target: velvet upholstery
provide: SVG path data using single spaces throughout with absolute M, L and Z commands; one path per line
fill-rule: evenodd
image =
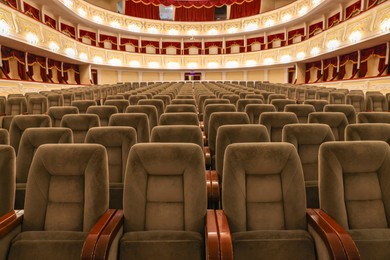
M 16 155 L 14 149 L 9 145 L 0 145 L 0 169 L 1 173 L 0 178 L 0 216 L 2 216 L 10 211 L 14 208 L 15 194 L 15 189 Z
M 164 107 L 166 107 L 166 106 L 171 104 L 171 97 L 168 95 L 161 94 L 153 96 L 153 100 L 154 99 L 162 100 L 164 103 Z
M 8 259 L 27 259 L 32 256 L 38 259 L 75 259 L 75 255 L 80 257 L 85 237 L 92 227 L 108 208 L 108 177 L 107 156 L 104 147 L 94 144 L 46 144 L 39 147 L 33 160 L 27 185 L 26 198 L 22 231 L 12 242 Z
M 50 107 L 48 110 L 48 114 L 50 117 L 52 122 L 52 126 L 55 127 L 60 127 L 61 121 L 63 116 L 67 114 L 79 114 L 79 111 L 77 107 L 71 106 L 65 106 L 61 107 Z
M 198 98 L 198 102 L 197 106 L 198 108 L 199 114 L 203 114 L 204 112 L 204 107 L 205 109 L 204 104 L 205 100 L 210 99 L 216 99 L 216 96 L 211 94 L 206 94 L 204 95 L 200 95 Z
M 366 105 L 365 101 L 364 94 L 358 94 L 350 93 L 346 95 L 346 104 L 348 104 L 352 105 L 357 113 L 366 111 Z
M 386 112 L 361 112 L 357 114 L 357 123 L 390 123 L 390 113 Z
M 388 246 L 390 239 L 390 232 L 389 228 L 390 218 L 390 191 L 388 187 L 390 180 L 390 148 L 387 143 L 380 141 L 355 141 L 353 142 L 331 142 L 323 144 L 320 149 L 319 159 L 320 193 L 320 200 L 321 208 L 325 211 L 345 229 L 349 232 L 358 248 L 362 259 L 386 259 L 390 258 L 390 249 Z
M 367 102 L 367 111 L 382 112 L 387 112 L 388 110 L 388 104 L 386 98 L 383 94 L 371 94 L 366 96 Z
M 183 104 L 174 104 L 166 106 L 165 111 L 165 113 L 173 113 L 186 112 L 197 113 L 197 111 L 195 105 Z
M 27 101 L 27 113 L 30 114 L 43 114 L 47 112 L 48 106 L 48 102 L 47 97 L 38 95 L 37 96 L 33 96 L 28 98 Z
M 344 141 L 344 136 L 345 136 L 344 132 L 347 125 L 348 125 L 348 121 L 347 118 L 344 113 L 338 112 L 314 112 L 309 115 L 309 118 L 308 122 L 311 123 L 316 123 L 325 124 L 329 125 L 332 131 L 336 141 Z
M 147 99 L 147 96 L 145 95 L 133 95 L 129 97 L 129 101 L 130 105 L 137 105 L 139 100 L 146 99 Z
M 177 142 L 192 143 L 199 145 L 203 150 L 204 144 L 202 134 L 201 130 L 200 130 L 199 126 L 191 125 L 169 125 L 167 126 L 158 126 L 153 129 L 151 135 L 151 142 L 161 142 L 159 143 L 168 142 L 173 143 Z
M 187 143 L 151 143 L 149 144 L 138 144 L 132 147 L 128 160 L 124 189 L 124 235 L 120 242 L 120 259 L 127 259 L 131 257 L 139 259 L 151 259 L 157 257 L 161 259 L 204 259 L 203 239 L 207 201 L 203 150 L 198 145 Z
M 315 259 L 315 252 L 313 240 L 306 230 L 306 207 L 304 183 L 301 164 L 297 153 L 293 145 L 285 143 L 242 143 L 229 145 L 226 150 L 225 155 L 222 189 L 222 204 L 228 220 L 233 242 L 233 253 L 235 259 Z
M 225 99 L 206 99 L 203 103 L 203 111 L 205 111 L 205 107 L 208 105 L 215 104 L 213 105 L 220 104 L 230 104 L 229 100 Z
M 346 102 L 346 100 L 345 93 L 336 91 L 335 92 L 331 92 L 329 95 L 329 103 L 332 104 L 345 104 Z
M 150 137 L 149 126 L 149 121 L 147 115 L 143 113 L 124 113 L 122 114 L 115 114 L 111 116 L 109 122 L 109 126 L 127 126 L 132 127 L 136 130 L 137 134 L 137 142 L 140 143 L 149 142 Z
M 315 100 L 311 99 L 309 100 L 305 100 L 304 103 L 306 105 L 312 105 L 314 108 L 316 113 L 317 112 L 323 112 L 324 107 L 330 103 L 326 100 Z
M 8 130 L 0 128 L 0 145 L 8 145 L 10 144 L 10 140 Z
M 316 89 L 305 89 L 304 92 L 304 98 L 305 102 L 307 100 L 311 100 L 316 98 Z
M 299 123 L 307 123 L 308 121 L 308 117 L 310 113 L 315 112 L 315 110 L 314 106 L 305 104 L 294 104 L 290 105 L 286 105 L 284 108 L 284 112 L 291 112 L 295 114 L 297 116 Z
M 181 113 L 165 113 L 161 115 L 158 125 L 188 125 L 199 126 L 199 120 L 197 114 L 189 112 L 183 113 L 185 112 Z
M 209 122 L 209 120 L 210 118 L 212 113 L 217 112 L 236 112 L 236 108 L 235 105 L 231 104 L 209 104 L 211 105 L 207 105 L 204 109 L 204 115 L 203 119 L 204 125 L 204 129 L 207 137 L 208 134 Z
M 271 101 L 271 105 L 274 105 L 277 111 L 282 113 L 287 105 L 296 104 L 296 102 L 295 100 L 287 99 L 274 99 Z
M 247 113 L 251 124 L 259 124 L 259 120 L 260 116 L 263 112 L 276 112 L 276 107 L 270 104 L 250 104 L 245 107 L 245 112 Z
M 71 129 L 73 133 L 73 139 L 74 143 L 84 143 L 85 137 L 89 129 L 93 127 L 99 127 L 100 125 L 100 121 L 98 115 L 92 114 L 68 114 L 63 116 L 60 126 L 62 127 L 66 127 Z
M 322 143 L 335 140 L 331 129 L 328 125 L 311 123 L 313 124 L 299 124 L 287 125 L 283 128 L 282 141 L 293 144 L 297 151 L 301 162 L 304 176 L 306 191 L 307 208 L 319 208 L 318 185 L 318 156 L 319 148 Z
M 1 116 L 0 119 L 1 128 L 4 129 L 5 129 L 9 132 L 12 121 L 15 116 L 7 115 L 5 116 Z
M 271 142 L 266 127 L 262 125 L 256 125 L 240 124 L 238 125 L 223 125 L 218 128 L 216 139 L 216 169 L 219 175 L 221 182 L 222 178 L 224 159 L 225 151 L 228 145 L 235 143 L 258 142 Z
M 267 99 L 267 103 L 270 104 L 272 104 L 272 100 L 275 99 L 286 99 L 286 98 L 285 94 L 270 94 Z
M 5 115 L 5 111 L 6 97 L 4 96 L 0 96 L 0 113 L 1 117 L 3 115 Z
M 356 141 L 373 140 L 377 140 L 387 142 L 390 146 L 390 124 L 382 123 L 362 123 L 360 124 L 348 125 L 345 130 L 345 137 L 346 141 Z
M 123 185 L 128 155 L 132 146 L 137 143 L 137 134 L 135 129 L 131 127 L 119 126 L 109 126 L 107 127 L 96 127 L 89 129 L 85 139 L 85 143 L 94 143 L 103 145 L 106 149 L 108 158 L 110 193 L 110 208 L 121 209 L 123 201 Z
M 356 122 L 356 113 L 355 109 L 352 105 L 342 104 L 329 104 L 324 107 L 324 112 L 340 112 L 344 113 L 347 118 L 349 124 L 355 124 Z
M 270 137 L 271 142 L 281 142 L 282 140 L 282 130 L 285 125 L 298 123 L 299 122 L 297 117 L 294 113 L 290 112 L 265 112 L 260 115 L 259 123 L 263 125 L 267 128 L 268 133 Z
M 103 126 L 108 126 L 109 118 L 110 120 L 111 115 L 118 113 L 118 110 L 116 106 L 113 106 L 105 105 L 103 106 L 89 106 L 86 112 L 88 114 L 94 114 L 98 115 L 100 121 L 100 125 Z
M 316 93 L 316 99 L 321 100 L 325 100 L 329 102 L 330 91 L 328 90 L 318 90 Z
M 106 100 L 117 100 L 117 99 L 121 100 L 125 99 L 123 95 L 118 94 L 116 95 L 108 95 L 106 98 Z
M 23 97 L 8 97 L 7 101 L 6 99 L 5 110 L 5 114 L 8 115 L 18 115 L 23 114 L 27 112 L 27 102 L 26 98 L 22 96 Z
M 104 105 L 108 105 L 115 106 L 118 108 L 118 113 L 125 113 L 126 109 L 130 104 L 131 103 L 127 100 L 124 100 L 117 99 L 113 100 L 106 100 L 104 103 Z
M 171 105 L 192 105 L 196 107 L 196 103 L 195 99 L 191 98 L 192 99 L 179 99 L 178 100 L 178 96 L 176 97 L 177 99 L 173 99 L 171 102 Z
M 128 106 L 126 110 L 126 113 L 143 113 L 147 115 L 148 116 L 150 131 L 151 132 L 154 127 L 158 125 L 158 116 L 156 107 L 151 105 L 135 105 L 131 106 Z
M 263 104 L 264 102 L 264 97 L 260 94 L 249 94 L 245 96 L 245 99 L 259 99 L 263 100 Z
M 159 119 L 164 112 L 165 108 L 164 103 L 163 101 L 158 99 L 153 99 L 155 100 L 140 100 L 138 101 L 138 105 L 151 105 L 155 106 L 157 110 L 157 115 Z
M 261 99 L 239 99 L 236 104 L 237 110 L 239 112 L 244 112 L 247 105 L 252 104 L 263 104 L 263 100 Z
M 71 102 L 71 106 L 77 107 L 79 111 L 80 114 L 84 114 L 86 113 L 89 106 L 97 106 L 96 101 L 90 100 L 75 100 Z
M 239 95 L 233 94 L 225 94 L 221 97 L 224 99 L 230 100 L 229 101 L 230 104 L 234 104 L 235 105 L 239 99 L 240 98 Z
M 24 131 L 28 128 L 35 127 L 51 127 L 51 121 L 49 116 L 45 115 L 16 115 L 12 120 L 9 133 L 10 135 L 10 145 L 14 147 L 16 153 L 18 156 L 18 152 L 20 140 Z

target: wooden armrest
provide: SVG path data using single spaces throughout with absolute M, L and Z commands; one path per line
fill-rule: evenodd
M 324 211 L 320 209 L 314 209 L 315 212 L 330 225 L 333 230 L 337 235 L 339 238 L 341 242 L 348 259 L 360 259 L 360 254 L 357 248 L 357 247 L 349 233 Z
M 97 243 L 95 253 L 95 259 L 108 259 L 109 254 L 111 245 L 123 225 L 123 221 L 124 217 L 123 210 L 117 210 L 114 216 L 112 217 L 110 221 L 104 229 Z
M 209 170 L 207 170 L 205 171 L 206 183 L 207 195 L 208 201 L 208 205 L 211 205 L 213 200 L 212 195 L 212 191 L 211 178 L 211 174 Z
M 211 166 L 211 153 L 209 147 L 204 147 L 205 162 L 206 166 Z
M 100 218 L 92 228 L 87 237 L 84 243 L 82 250 L 81 259 L 85 260 L 88 259 L 93 259 L 94 255 L 95 248 L 98 240 L 104 228 L 106 227 L 110 220 L 114 215 L 116 211 L 115 209 L 108 209 Z
M 204 131 L 204 123 L 205 122 L 201 121 L 200 120 L 199 125 L 202 131 Z
M 223 210 L 216 210 L 216 217 L 218 230 L 218 234 L 219 238 L 221 259 L 233 259 L 233 250 L 232 239 L 229 226 L 226 215 L 225 214 Z
M 211 189 L 213 200 L 216 205 L 218 205 L 220 200 L 220 192 L 219 179 L 217 171 L 213 171 L 215 170 L 211 171 L 210 170 L 210 175 Z
M 344 249 L 340 240 L 337 235 L 332 228 L 322 217 L 318 215 L 316 211 L 312 209 L 307 209 L 306 214 L 308 223 L 318 234 L 320 236 L 327 248 L 330 259 L 339 260 L 343 259 L 347 259 Z
M 21 224 L 23 219 L 24 211 L 22 210 L 13 210 L 0 217 L 0 238 L 2 238 L 8 234 L 11 231 Z
M 214 260 L 220 259 L 220 255 L 218 231 L 215 210 L 207 210 L 206 221 L 205 231 L 206 239 L 205 238 L 206 244 L 206 259 L 212 260 L 216 259 Z

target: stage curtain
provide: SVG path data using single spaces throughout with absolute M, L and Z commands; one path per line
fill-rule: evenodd
M 42 78 L 43 81 L 46 82 L 46 58 L 29 53 L 28 52 L 27 58 L 28 66 L 29 70 L 27 74 L 30 78 L 32 81 L 36 81 L 33 78 L 33 68 L 35 64 L 38 64 L 40 67 L 40 74 Z
M 159 54 L 160 52 L 159 46 L 159 42 L 157 41 L 142 40 L 141 43 L 141 51 L 142 53 L 146 53 L 146 47 L 149 46 L 153 46 L 156 50 L 156 54 Z
M 127 0 L 125 4 L 125 14 L 131 16 L 149 19 L 160 20 L 159 11 L 159 6 L 157 5 L 149 4 L 145 4 L 141 2 L 136 3 L 130 0 Z
M 186 7 L 176 7 L 175 10 L 175 21 L 214 21 L 214 16 L 215 8 L 213 7 L 203 7 L 199 8 L 193 7 L 188 8 Z
M 21 80 L 25 80 L 26 76 L 25 61 L 25 53 L 21 51 L 15 50 L 11 48 L 5 46 L 1 46 L 1 50 L 3 66 L 6 64 L 8 65 L 8 71 L 10 71 L 9 64 L 8 60 L 9 61 L 11 59 L 15 59 L 18 63 L 18 73 Z
M 369 0 L 368 3 L 368 9 L 375 7 L 375 6 L 380 4 L 388 0 Z
M 318 31 L 322 31 L 323 29 L 323 23 L 322 21 L 317 23 L 316 23 L 309 26 L 309 38 L 315 35 Z
M 377 76 L 381 75 L 385 69 L 386 65 L 385 63 L 386 57 L 387 44 L 383 44 L 370 48 L 362 50 L 361 51 L 360 68 L 359 73 L 359 77 L 365 77 L 367 73 L 367 65 L 368 59 L 372 56 L 376 56 L 380 58 L 379 64 L 378 67 L 379 74 Z
M 316 68 L 317 70 L 317 76 L 315 81 L 313 82 L 317 82 L 320 79 L 321 75 L 321 61 L 316 62 L 308 63 L 306 64 L 305 79 L 305 83 L 309 83 L 311 76 L 311 70 L 312 68 Z
M 5 0 L 5 3 L 9 6 L 15 9 L 17 9 L 17 0 Z
M 285 39 L 285 34 L 283 33 L 277 33 L 279 34 L 268 35 L 267 40 L 268 38 L 268 49 L 272 49 L 273 47 L 273 42 L 277 40 L 281 40 L 281 48 L 283 45 L 284 47 L 286 42 Z
M 57 77 L 58 83 L 61 83 L 62 79 L 61 74 L 61 62 L 50 59 L 48 59 L 48 71 L 49 69 L 48 78 L 51 82 L 55 82 L 54 81 L 52 77 L 53 77 L 52 71 L 54 68 L 57 72 Z
M 345 66 L 347 62 L 352 62 L 353 64 L 353 66 L 352 77 L 350 78 L 354 77 L 357 72 L 358 55 L 358 51 L 343 55 L 340 56 L 339 72 L 338 75 L 338 79 L 341 80 L 344 78 L 346 72 L 345 70 Z
M 231 5 L 230 14 L 230 18 L 228 19 L 235 19 L 250 16 L 256 15 L 260 13 L 261 0 L 254 0 L 250 2 L 236 3 L 235 3 Z

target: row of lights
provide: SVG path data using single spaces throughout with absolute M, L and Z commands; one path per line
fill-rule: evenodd
M 244 31 L 250 31 L 257 30 L 259 27 L 258 23 L 252 22 L 244 25 Z M 141 28 L 136 24 L 133 23 L 128 25 L 127 29 L 132 32 L 140 32 Z M 87 11 L 83 7 L 79 7 L 76 11 L 78 15 L 84 18 L 87 18 Z M 298 11 L 298 15 L 301 16 L 305 15 L 309 10 L 309 6 L 303 5 Z M 103 24 L 104 21 L 102 17 L 98 15 L 93 15 L 95 16 L 91 17 L 94 22 L 98 24 Z M 113 21 L 109 22 L 109 26 L 119 29 L 123 26 L 116 20 Z M 69 9 L 73 9 L 74 4 L 72 0 L 63 0 L 64 5 L 68 7 Z M 282 22 L 286 22 L 290 21 L 293 17 L 291 14 L 287 13 L 281 18 Z M 153 34 L 159 34 L 159 29 L 152 26 L 147 29 L 148 33 Z M 265 27 L 270 27 L 276 24 L 276 21 L 272 19 L 268 19 L 265 23 Z M 217 29 L 213 28 L 206 33 L 209 35 L 216 35 L 220 32 Z M 171 29 L 166 32 L 170 35 L 178 35 L 179 31 L 176 29 Z M 231 27 L 226 31 L 229 33 L 236 33 L 239 29 L 236 27 Z M 187 35 L 197 35 L 198 33 L 196 30 L 192 29 L 187 31 Z M 320 4 L 322 0 L 312 0 L 312 6 L 314 7 Z

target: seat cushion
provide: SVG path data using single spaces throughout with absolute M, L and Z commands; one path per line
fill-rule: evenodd
M 157 258 L 161 260 L 166 259 L 204 259 L 204 252 L 202 235 L 196 232 L 184 231 L 139 231 L 137 232 L 129 232 L 125 233 L 120 242 L 120 259 L 155 259 Z
M 355 230 L 349 230 L 349 232 L 354 241 L 357 246 L 362 259 L 390 259 L 390 246 L 389 248 L 390 240 L 390 229 L 357 229 Z
M 278 259 L 282 260 L 287 259 L 316 259 L 313 240 L 308 232 L 303 230 L 289 230 L 275 231 L 265 230 L 261 231 L 237 232 L 232 234 L 234 258 L 235 260 L 244 259 Z
M 80 259 L 83 245 L 88 233 L 86 232 L 58 231 L 26 231 L 28 232 L 23 232 L 16 236 L 12 242 L 9 254 L 9 259 L 55 259 L 57 260 Z

